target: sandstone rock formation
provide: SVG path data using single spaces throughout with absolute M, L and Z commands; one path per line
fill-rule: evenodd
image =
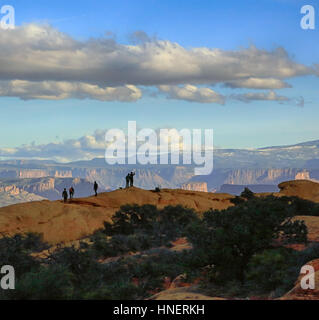
M 292 181 L 289 181 L 281 183 L 277 186 L 280 188 L 280 194 L 282 195 L 291 196 L 295 196 L 308 200 L 316 202 L 319 202 L 319 183 L 307 180 L 296 180 Z
M 44 201 L 21 204 L 0 208 L 0 233 L 6 233 L 11 234 L 27 232 L 35 232 L 42 233 L 45 241 L 55 244 L 61 242 L 67 242 L 80 239 L 91 234 L 96 230 L 103 226 L 104 221 L 110 221 L 111 217 L 122 205 L 129 204 L 152 204 L 162 208 L 168 205 L 182 205 L 186 207 L 192 208 L 199 212 L 207 211 L 211 208 L 220 209 L 224 209 L 232 205 L 230 201 L 232 196 L 225 194 L 214 194 L 191 191 L 179 190 L 169 190 L 165 189 L 160 192 L 149 191 L 136 188 L 131 188 L 100 194 L 96 197 L 76 199 L 69 203 L 65 204 L 61 201 L 49 202 L 51 201 Z

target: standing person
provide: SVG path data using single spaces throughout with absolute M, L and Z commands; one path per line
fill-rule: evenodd
M 126 179 L 126 188 L 129 188 L 130 178 L 130 174 L 127 174 Z
M 95 196 L 97 196 L 98 185 L 96 181 L 95 180 L 94 185 Z
M 130 187 L 133 187 L 134 185 L 134 178 L 135 174 L 136 173 L 132 172 L 130 174 Z
M 70 199 L 73 199 L 74 193 L 75 192 L 73 186 L 71 186 L 71 188 L 69 190 Z
M 66 203 L 68 198 L 68 194 L 66 188 L 64 188 L 64 190 L 62 194 L 63 200 L 64 198 L 64 203 Z

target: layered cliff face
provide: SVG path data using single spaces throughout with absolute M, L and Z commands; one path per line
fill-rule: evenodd
M 0 201 L 0 207 L 2 206 L 20 202 L 25 198 L 25 202 L 43 199 L 56 200 L 60 199 L 64 188 L 69 189 L 72 185 L 75 190 L 75 197 L 85 197 L 91 195 L 93 192 L 93 184 L 85 179 L 77 178 L 59 178 L 48 177 L 44 178 L 9 179 L 0 179 L 0 194 L 2 194 L 3 202 Z M 100 187 L 100 191 L 105 191 L 104 187 Z M 14 201 L 15 196 L 20 201 Z M 8 198 L 9 194 L 11 198 Z M 33 194 L 33 197 L 29 196 Z M 11 199 L 11 202 L 8 200 Z
M 21 190 L 14 185 L 10 185 L 8 186 L 0 186 L 0 193 L 7 193 L 11 195 L 17 195 L 23 190 Z
M 48 177 L 49 176 L 59 178 L 64 178 L 68 177 L 69 178 L 73 176 L 72 174 L 72 170 L 65 170 L 43 169 L 14 169 L 10 170 L 4 169 L 0 169 L 0 179 L 12 179 L 16 178 L 25 179 L 31 179 Z
M 189 167 L 177 166 L 155 166 L 151 167 L 147 166 L 140 166 L 136 168 L 132 166 L 110 166 L 106 168 L 76 168 L 72 169 L 73 177 L 80 177 L 92 182 L 96 181 L 106 189 L 117 189 L 125 186 L 125 177 L 130 171 L 134 171 L 136 173 L 135 178 L 135 185 L 141 188 L 148 189 L 153 189 L 159 186 L 162 188 L 176 188 L 190 179 L 193 175 L 193 169 Z
M 186 190 L 195 191 L 204 192 L 208 192 L 207 185 L 207 183 L 203 182 L 192 182 L 190 183 L 182 184 L 181 189 Z
M 273 185 L 275 186 L 284 181 L 291 180 L 312 180 L 316 181 L 319 177 L 318 170 L 310 170 L 300 169 L 286 168 L 282 169 L 278 168 L 266 169 L 244 168 L 242 169 L 217 169 L 213 171 L 211 175 L 207 176 L 203 176 L 193 177 L 191 181 L 197 180 L 195 181 L 207 182 L 208 188 L 209 189 L 217 188 L 218 190 L 223 184 L 232 185 Z
M 26 191 L 19 187 L 14 184 L 2 184 L 0 181 L 0 207 L 2 207 L 15 204 L 28 202 L 33 201 L 38 201 L 46 199 L 34 193 Z
M 296 179 L 296 176 L 300 176 L 299 177 L 308 175 L 309 177 L 309 172 L 305 172 L 299 169 L 293 169 L 287 168 L 289 169 L 244 169 L 232 170 L 229 174 L 225 183 L 232 184 L 277 184 L 283 181 L 292 180 Z
M 12 205 L 21 203 L 25 203 L 34 201 L 38 201 L 45 200 L 43 197 L 21 190 L 20 189 L 18 194 L 16 188 L 15 190 L 12 194 L 9 190 L 9 192 L 0 192 L 0 207 L 4 207 Z
M 138 165 L 134 166 L 122 165 L 110 165 L 106 164 L 104 159 L 95 159 L 91 161 L 85 161 L 66 164 L 36 162 L 28 161 L 26 162 L 22 161 L 0 162 L 0 179 L 38 179 L 47 177 L 60 178 L 74 178 L 78 177 L 92 182 L 96 181 L 106 190 L 114 190 L 125 186 L 125 177 L 129 171 L 136 171 L 135 182 L 136 186 L 146 189 L 153 189 L 159 186 L 162 188 L 177 188 L 184 184 L 193 183 L 207 183 L 207 190 L 219 189 L 223 184 L 242 185 L 276 185 L 284 181 L 298 179 L 319 180 L 319 169 L 313 168 L 309 169 L 291 168 L 257 168 L 253 166 L 245 168 L 221 168 L 216 166 L 211 174 L 206 176 L 194 176 L 194 166 L 178 165 Z M 203 190 L 201 186 L 195 190 Z M 49 191 L 53 188 L 48 187 Z

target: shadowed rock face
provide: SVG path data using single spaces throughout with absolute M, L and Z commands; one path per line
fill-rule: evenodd
M 308 200 L 316 202 L 319 202 L 319 183 L 307 180 L 293 180 L 295 181 L 290 181 L 281 183 L 277 186 L 280 188 L 280 194 L 282 194 L 288 196 L 295 196 Z
M 168 205 L 180 205 L 194 209 L 198 212 L 204 212 L 211 208 L 218 209 L 224 209 L 232 205 L 230 201 L 232 196 L 225 194 L 217 194 L 180 190 L 171 190 L 165 189 L 160 192 L 149 191 L 136 188 L 131 188 L 105 193 L 99 194 L 98 197 L 94 197 L 75 199 L 71 202 L 65 204 L 61 201 L 43 201 L 19 204 L 6 207 L 0 209 L 0 232 L 5 233 L 12 234 L 24 232 L 35 232 L 42 233 L 45 240 L 52 244 L 80 239 L 91 234 L 95 231 L 103 226 L 104 221 L 111 221 L 111 217 L 122 205 L 129 204 L 136 204 L 141 205 L 148 204 L 152 204 L 162 208 Z

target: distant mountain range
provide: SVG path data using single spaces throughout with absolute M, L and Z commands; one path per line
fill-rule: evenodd
M 215 149 L 214 154 L 214 171 L 208 176 L 194 176 L 194 165 L 108 165 L 103 158 L 98 158 L 88 161 L 80 161 L 68 163 L 58 163 L 53 161 L 33 160 L 12 160 L 0 161 L 0 197 L 3 192 L 3 187 L 15 187 L 27 193 L 26 199 L 33 199 L 29 194 L 53 200 L 59 198 L 63 186 L 69 187 L 76 177 L 80 179 L 77 196 L 88 196 L 92 191 L 92 182 L 97 181 L 103 190 L 113 190 L 125 186 L 125 175 L 132 170 L 136 171 L 135 185 L 145 189 L 153 189 L 159 186 L 163 188 L 178 188 L 187 183 L 203 188 L 200 183 L 207 184 L 208 191 L 217 191 L 223 184 L 238 185 L 276 185 L 283 181 L 298 179 L 319 180 L 319 140 L 288 146 L 278 146 L 255 149 Z M 192 184 L 197 181 L 199 184 Z
M 313 168 L 319 168 L 319 140 L 312 141 L 288 146 L 277 146 L 255 149 L 220 149 L 214 150 L 215 168 L 260 168 L 264 169 L 269 168 L 304 168 L 308 169 Z

